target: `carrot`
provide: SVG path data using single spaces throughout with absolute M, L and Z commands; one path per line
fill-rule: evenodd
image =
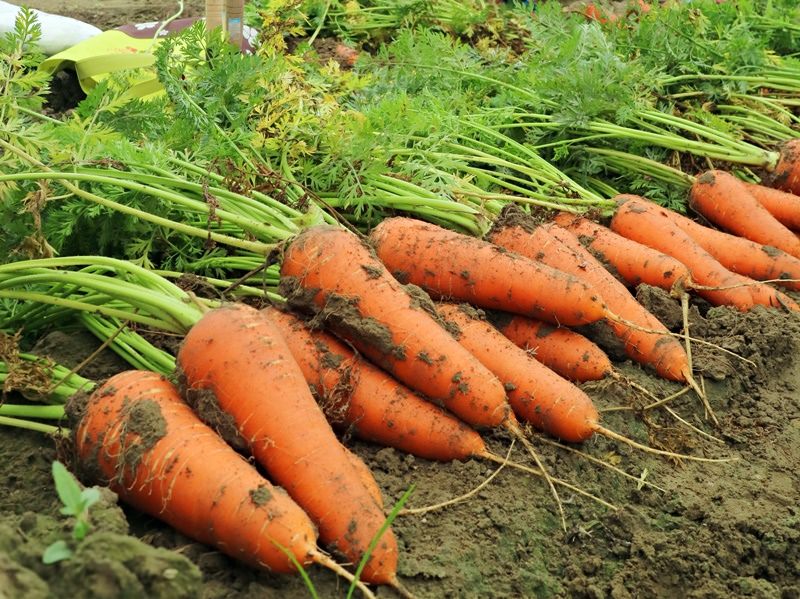
M 254 308 L 242 305 L 228 305 L 208 312 L 192 327 L 186 336 L 177 356 L 179 373 L 189 402 L 215 400 L 220 410 L 234 421 L 241 437 L 245 439 L 253 456 L 309 515 L 319 529 L 321 542 L 336 547 L 351 563 L 358 563 L 384 523 L 383 513 L 364 486 L 311 394 L 300 370 L 278 330 Z M 396 585 L 397 543 L 391 531 L 387 530 L 381 538 L 365 567 L 362 577 L 368 582 Z
M 354 453 L 345 447 L 345 454 L 348 460 L 356 471 L 362 483 L 368 491 L 370 495 L 379 506 L 383 507 L 383 497 L 382 492 L 370 469 L 362 459 Z
M 693 281 L 707 288 L 697 292 L 714 305 L 731 305 L 742 311 L 748 310 L 756 305 L 748 286 L 744 285 L 747 281 L 724 268 L 720 263 L 672 221 L 671 212 L 641 197 L 632 195 L 617 196 L 619 206 L 611 222 L 611 228 L 619 234 L 664 252 L 676 258 L 686 265 L 690 270 Z
M 800 230 L 800 196 L 773 188 L 755 184 L 745 183 L 745 187 L 768 212 L 786 227 L 793 230 Z
M 491 239 L 502 246 L 527 256 L 534 257 L 552 266 L 582 277 L 599 290 L 611 310 L 627 322 L 635 324 L 639 329 L 618 320 L 608 321 L 609 326 L 613 332 L 624 344 L 626 353 L 633 359 L 654 368 L 659 375 L 670 380 L 687 381 L 691 378 L 691 371 L 686 353 L 679 341 L 670 335 L 669 331 L 632 296 L 629 291 L 602 266 L 580 243 L 572 233 L 552 223 L 533 228 L 514 225 L 497 228 L 491 234 Z
M 585 393 L 538 362 L 478 316 L 476 310 L 464 305 L 441 303 L 436 307 L 445 319 L 454 323 L 458 329 L 457 339 L 466 348 L 505 384 L 509 401 L 515 413 L 520 419 L 530 422 L 534 427 L 560 439 L 571 442 L 580 442 L 586 440 L 597 430 L 599 416 L 590 399 Z
M 310 228 L 298 235 L 285 251 L 281 269 L 281 290 L 291 306 L 314 313 L 332 329 L 400 381 L 431 399 L 438 401 L 470 425 L 480 427 L 496 427 L 505 422 L 510 413 L 503 388 L 499 381 L 452 338 L 448 332 L 391 276 L 383 265 L 356 236 L 340 228 L 320 226 Z
M 744 183 L 734 176 L 723 171 L 713 170 L 705 173 L 697 178 L 690 191 L 690 203 L 691 207 L 717 225 L 732 233 L 759 243 L 776 247 L 795 257 L 800 258 L 800 241 L 795 234 L 777 220 L 747 189 Z
M 600 380 L 612 372 L 613 367 L 606 354 L 594 343 L 582 335 L 566 328 L 558 327 L 522 316 L 503 312 L 491 311 L 486 314 L 488 321 L 517 346 L 531 353 L 534 358 L 564 378 L 574 381 Z
M 690 278 L 688 267 L 672 257 L 619 235 L 609 229 L 586 218 L 566 213 L 560 213 L 553 218 L 555 223 L 567 229 L 579 238 L 582 244 L 611 272 L 618 275 L 628 286 L 635 287 L 642 283 L 669 291 L 684 289 L 689 284 Z
M 296 568 L 285 552 L 301 564 L 318 563 L 342 573 L 343 569 L 317 549 L 315 529 L 310 519 L 282 488 L 275 487 L 201 421 L 181 399 L 176 388 L 161 375 L 144 371 L 127 371 L 111 377 L 88 398 L 75 396 L 67 409 L 79 419 L 73 432 L 80 470 L 95 481 L 107 484 L 128 504 L 166 522 L 189 537 L 213 546 L 236 559 L 280 573 L 292 573 Z
M 575 326 L 597 321 L 607 316 L 603 300 L 593 287 L 571 275 L 510 252 L 493 244 L 414 219 L 397 217 L 385 220 L 372 231 L 370 238 L 380 259 L 399 281 L 418 285 L 434 297 L 462 301 L 484 308 L 504 310 L 567 326 Z
M 800 140 L 794 139 L 784 144 L 781 150 L 780 159 L 773 173 L 773 185 L 777 188 L 795 194 L 800 194 Z
M 394 448 L 426 459 L 442 461 L 463 460 L 483 453 L 487 450 L 479 434 L 437 406 L 423 399 L 359 356 L 347 346 L 323 331 L 309 329 L 300 318 L 272 307 L 261 312 L 278 327 L 328 418 L 335 425 L 344 426 L 358 438 Z
M 800 260 L 773 247 L 761 245 L 746 239 L 704 226 L 676 212 L 665 210 L 665 215 L 726 268 L 734 273 L 757 280 L 773 280 L 790 289 L 800 290 Z

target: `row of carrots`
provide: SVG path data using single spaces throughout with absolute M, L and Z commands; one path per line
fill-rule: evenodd
M 360 580 L 402 588 L 397 577 L 398 544 L 385 519 L 380 491 L 368 468 L 340 444 L 329 422 L 362 438 L 433 460 L 502 459 L 488 450 L 478 430 L 504 429 L 527 446 L 537 460 L 520 420 L 563 441 L 582 442 L 597 434 L 638 445 L 602 425 L 592 401 L 574 382 L 616 375 L 604 351 L 570 328 L 605 320 L 630 357 L 667 379 L 696 386 L 685 345 L 630 295 L 628 287 L 646 283 L 680 295 L 692 291 L 711 303 L 745 310 L 759 306 L 800 312 L 793 299 L 760 279 L 800 290 L 800 198 L 794 194 L 745 184 L 726 172 L 714 171 L 698 177 L 690 198 L 695 210 L 732 234 L 705 227 L 637 196 L 621 195 L 609 227 L 564 212 L 543 224 L 510 209 L 484 241 L 401 216 L 385 220 L 371 232 L 368 242 L 342 228 L 323 226 L 306 229 L 283 250 L 281 290 L 291 310 L 233 304 L 207 311 L 187 332 L 177 358 L 180 390 L 156 374 L 132 370 L 113 377 L 77 406 L 76 447 L 79 461 L 135 507 L 162 519 L 184 533 L 244 561 L 284 573 L 314 562 L 354 578 L 316 545 L 333 548 L 352 565 L 364 560 Z M 236 432 L 238 447 L 253 456 L 277 486 L 273 486 L 194 414 L 198 411 Z M 564 482 L 546 477 L 551 486 Z

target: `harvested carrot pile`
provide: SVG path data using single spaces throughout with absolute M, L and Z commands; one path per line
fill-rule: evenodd
M 13 507 L 0 521 L 0 578 L 10 581 L 12 597 L 46 597 L 61 581 L 74 596 L 230 597 L 386 597 L 797 596 L 799 431 L 800 267 L 799 65 L 792 54 L 800 16 L 789 0 L 625 6 L 468 2 L 255 2 L 246 7 L 245 20 L 262 31 L 251 55 L 230 44 L 227 31 L 179 20 L 141 54 L 136 72 L 122 64 L 114 76 L 77 67 L 84 96 L 67 111 L 55 110 L 48 88 L 53 63 L 36 49 L 40 34 L 34 13 L 22 9 L 13 32 L 0 41 L 0 215 L 7 224 L 0 239 L 0 473 Z M 38 476 L 33 495 L 24 482 Z M 70 348 L 89 338 L 87 351 Z

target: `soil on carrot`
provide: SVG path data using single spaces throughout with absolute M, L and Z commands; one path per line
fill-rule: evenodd
M 604 425 L 655 447 L 710 457 L 735 457 L 728 463 L 671 462 L 598 437 L 579 449 L 622 468 L 641 480 L 631 481 L 563 449 L 539 442 L 544 463 L 555 474 L 620 507 L 614 512 L 560 486 L 569 530 L 562 531 L 551 494 L 540 479 L 508 468 L 468 501 L 434 512 L 399 517 L 393 526 L 401 548 L 400 579 L 417 597 L 721 597 L 800 598 L 800 417 L 800 318 L 760 308 L 748 314 L 703 306 L 690 310 L 691 334 L 723 348 L 693 344 L 694 363 L 722 426 L 711 428 L 697 397 L 687 392 L 667 405 L 689 424 L 717 437 L 720 442 L 710 441 L 665 412 L 604 411 Z M 0 482 L 4 509 L 0 519 L 0 588 L 14 589 L 12 597 L 45 597 L 54 592 L 81 597 L 149 596 L 158 599 L 188 596 L 209 599 L 263 597 L 301 598 L 310 596 L 299 577 L 273 575 L 244 566 L 208 547 L 195 543 L 152 518 L 107 501 L 92 510 L 92 531 L 71 560 L 45 567 L 39 557 L 52 540 L 69 537 L 69 522 L 61 514 L 49 471 L 56 445 L 41 434 L 2 428 L 0 432 Z M 497 465 L 474 460 L 463 463 L 438 464 L 348 438 L 347 443 L 372 468 L 389 508 L 413 484 L 409 508 L 435 504 L 468 492 L 491 474 Z M 601 409 L 642 406 L 653 401 L 618 381 L 601 381 L 585 387 Z M 63 363 L 75 363 L 95 347 L 88 337 L 57 335 L 39 346 Z M 660 380 L 629 362 L 615 364 L 623 374 L 661 398 L 680 390 L 678 385 Z M 344 597 L 347 585 L 328 572 L 311 567 L 310 575 L 320 597 Z M 104 354 L 94 365 L 95 378 L 119 370 L 118 363 Z M 493 452 L 505 455 L 511 441 L 500 433 L 487 436 Z M 514 448 L 512 458 L 526 463 L 526 454 Z M 392 590 L 378 589 L 378 596 L 393 597 Z

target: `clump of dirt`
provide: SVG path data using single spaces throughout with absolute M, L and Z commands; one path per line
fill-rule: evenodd
M 406 350 L 404 346 L 396 344 L 388 327 L 372 317 L 366 317 L 361 314 L 359 307 L 359 299 L 331 292 L 326 295 L 324 307 L 319 308 L 314 300 L 319 290 L 307 289 L 295 277 L 282 277 L 280 291 L 291 307 L 305 313 L 315 314 L 311 322 L 312 326 L 327 326 L 343 335 L 347 339 L 356 340 L 376 349 L 383 355 L 392 360 L 406 360 Z
M 683 317 L 680 302 L 673 297 L 665 290 L 645 284 L 640 284 L 636 290 L 636 300 L 641 304 L 663 324 L 669 329 L 674 331 L 680 329 L 683 323 Z
M 0 516 L 0 586 L 7 597 L 46 598 L 57 594 L 91 599 L 157 597 L 191 598 L 197 596 L 203 584 L 199 569 L 190 561 L 178 553 L 150 546 L 128 535 L 128 523 L 116 500 L 116 495 L 107 489 L 102 489 L 101 500 L 90 508 L 91 532 L 81 541 L 71 540 L 71 521 L 57 514 L 56 505 L 38 512 L 13 510 L 30 506 L 22 505 L 7 506 L 13 508 Z M 70 558 L 53 564 L 44 564 L 41 559 L 45 549 L 56 540 L 66 540 L 74 553 Z
M 249 451 L 250 446 L 240 433 L 235 420 L 232 415 L 221 408 L 213 390 L 207 389 L 194 388 L 188 384 L 185 374 L 181 371 L 178 375 L 178 385 L 181 395 L 198 415 L 202 421 L 212 429 L 236 450 L 242 452 Z

